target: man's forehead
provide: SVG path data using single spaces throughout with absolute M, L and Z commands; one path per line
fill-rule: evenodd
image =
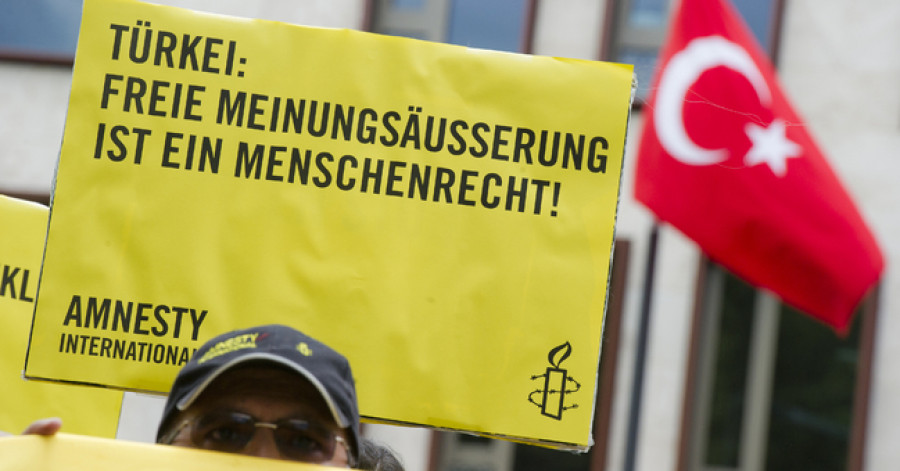
M 189 409 L 215 407 L 250 407 L 258 409 L 260 404 L 268 405 L 267 409 L 278 409 L 283 412 L 291 409 L 329 419 L 333 422 L 326 404 L 316 388 L 300 374 L 286 368 L 273 366 L 247 365 L 230 369 L 212 382 Z
M 286 366 L 271 362 L 257 361 L 253 361 L 232 367 L 220 374 L 213 384 L 217 382 L 224 383 L 239 382 L 248 379 L 253 379 L 261 381 L 278 382 L 293 382 L 309 384 L 309 381 L 298 372 Z

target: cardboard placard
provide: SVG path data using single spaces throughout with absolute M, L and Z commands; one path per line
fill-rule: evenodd
M 271 471 L 319 471 L 335 468 L 312 464 L 261 458 L 165 445 L 148 444 L 59 433 L 52 437 L 28 436 L 0 437 L 0 455 L 4 456 L 0 463 L 0 471 L 56 471 L 64 469 L 88 469 L 96 471 L 111 471 L 123 469 L 123 464 L 127 462 L 127 468 L 136 471 L 166 470 L 225 471 L 252 469 Z
M 125 0 L 86 0 L 75 65 L 70 103 L 52 205 L 47 247 L 26 375 L 39 378 L 96 383 L 127 389 L 166 392 L 176 372 L 202 341 L 228 330 L 275 322 L 295 326 L 346 354 L 354 368 L 362 414 L 366 419 L 470 431 L 582 450 L 588 447 L 626 131 L 632 96 L 632 66 L 505 53 L 343 30 L 313 28 L 205 14 Z
M 0 343 L 0 397 L 5 398 L 3 407 L 0 407 L 0 431 L 19 433 L 35 420 L 47 417 L 61 417 L 66 430 L 70 432 L 110 438 L 115 436 L 123 392 L 105 389 L 25 380 L 22 376 L 32 319 L 47 228 L 48 208 L 40 204 L 0 195 L 0 220 L 3 228 L 0 232 L 0 328 L 6 340 Z

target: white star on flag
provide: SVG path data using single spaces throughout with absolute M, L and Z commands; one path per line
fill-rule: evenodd
M 752 142 L 752 147 L 745 156 L 745 163 L 749 166 L 765 163 L 769 165 L 774 174 L 779 177 L 783 177 L 786 173 L 787 159 L 791 157 L 798 157 L 802 152 L 802 148 L 786 137 L 786 130 L 785 121 L 776 118 L 769 127 L 765 128 L 749 122 L 745 127 L 745 132 Z

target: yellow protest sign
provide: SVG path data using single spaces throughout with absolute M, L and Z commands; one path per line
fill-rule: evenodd
M 29 336 L 47 227 L 48 208 L 40 204 L 0 195 L 0 220 L 4 229 L 0 232 L 0 329 L 4 334 L 4 341 L 0 343 L 0 398 L 5 398 L 0 409 L 0 431 L 19 433 L 35 420 L 47 417 L 59 417 L 63 419 L 65 429 L 71 432 L 106 437 L 115 437 L 122 397 L 119 391 L 25 380 L 22 376 Z
M 275 322 L 293 325 L 345 353 L 355 368 L 362 416 L 367 419 L 472 431 L 579 449 L 588 447 L 626 129 L 631 105 L 632 66 L 504 53 L 364 33 L 231 18 L 124 0 L 86 0 L 85 5 L 26 374 L 32 377 L 103 384 L 120 388 L 165 392 L 177 371 L 203 340 L 228 330 Z
M 98 438 L 61 433 L 52 437 L 26 436 L 0 437 L 0 471 L 56 471 L 70 469 L 89 469 L 95 471 L 118 471 L 123 469 L 123 463 L 127 463 L 127 469 L 137 471 L 176 470 L 203 471 L 225 471 L 251 469 L 270 471 L 310 471 L 335 469 L 318 465 L 253 457 L 236 454 L 223 453 L 163 445 L 158 445 Z

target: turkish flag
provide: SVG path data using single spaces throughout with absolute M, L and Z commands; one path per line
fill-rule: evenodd
M 878 244 L 836 175 L 778 84 L 773 67 L 735 9 L 725 0 L 682 0 L 660 55 L 660 66 L 648 105 L 637 160 L 635 197 L 657 215 L 695 241 L 709 257 L 753 285 L 771 290 L 786 303 L 844 332 L 858 304 L 880 277 L 884 263 Z

